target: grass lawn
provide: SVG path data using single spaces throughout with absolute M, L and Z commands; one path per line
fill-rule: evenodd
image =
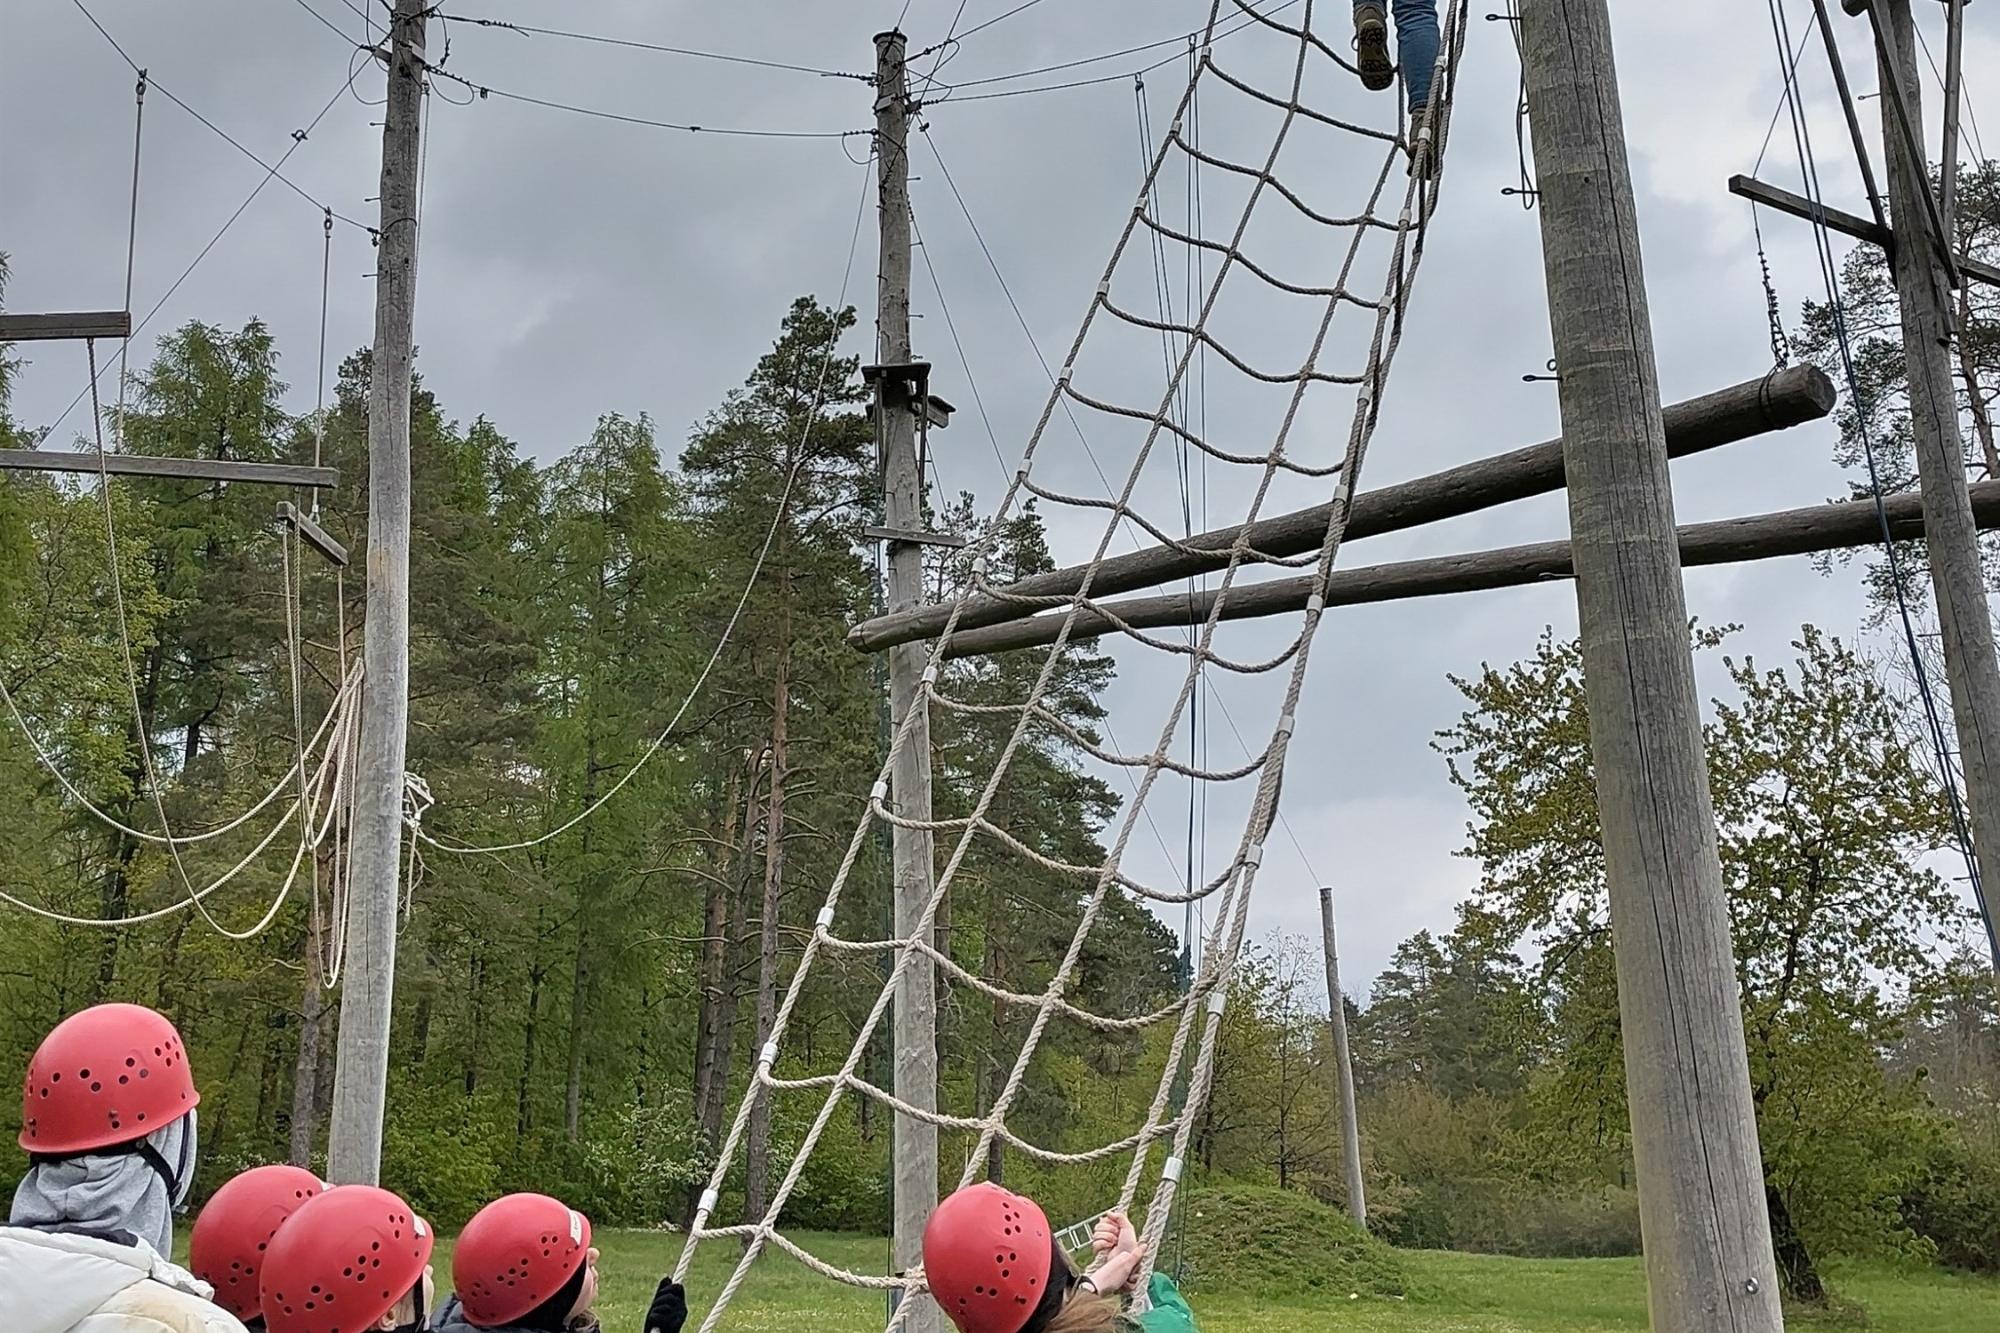
M 1198 1295 L 1193 1302 L 1206 1330 L 1275 1333 L 1323 1329 L 1382 1333 L 1644 1333 L 1646 1326 L 1643 1274 L 1637 1260 L 1531 1261 L 1437 1253 L 1406 1254 L 1417 1295 L 1405 1301 L 1357 1300 L 1315 1304 Z M 1859 1266 L 1834 1275 L 1835 1296 L 1867 1311 L 1865 1324 L 1851 1317 L 1832 1325 L 1794 1319 L 1793 1327 L 1866 1328 L 1871 1333 L 1991 1333 L 2000 1327 L 2000 1282 Z M 733 1303 L 728 1330 L 803 1330 L 863 1333 L 880 1327 L 885 1309 L 882 1297 L 829 1283 L 781 1254 L 766 1258 Z M 625 1231 L 601 1234 L 603 1294 L 599 1309 L 608 1333 L 635 1333 L 659 1277 L 671 1269 L 680 1252 L 679 1236 Z M 867 1237 L 808 1235 L 797 1238 L 815 1254 L 856 1271 L 882 1271 L 886 1243 Z M 726 1280 L 737 1251 L 722 1241 L 703 1245 L 689 1286 L 698 1314 Z M 449 1281 L 448 1245 L 440 1245 L 437 1265 L 441 1286 Z

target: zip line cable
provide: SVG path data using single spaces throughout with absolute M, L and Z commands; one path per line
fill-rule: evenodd
M 1872 403 L 1863 392 L 1855 367 L 1846 309 L 1824 207 L 1816 161 L 1795 70 L 1785 70 L 1785 83 L 1803 186 L 1814 207 L 1810 221 L 1841 367 L 1855 411 L 1856 427 L 1861 434 L 1869 481 L 1903 636 L 1908 651 L 1957 842 L 1985 930 L 1994 966 L 2000 970 L 2000 935 L 1988 903 L 1950 755 L 1950 746 L 1927 666 L 1922 655 L 1906 593 L 1903 566 L 1888 517 L 1871 417 Z M 1766 0 L 1781 61 L 1790 44 L 1788 23 L 1779 0 Z
M 872 75 L 753 57 L 659 44 L 638 40 L 544 27 L 496 19 L 441 13 L 441 18 L 478 27 L 510 31 L 523 36 L 540 36 L 770 69 L 808 74 L 823 78 L 854 80 L 869 83 L 874 80 Z
M 230 146 L 265 170 L 268 177 L 276 179 L 316 209 L 326 209 L 327 205 L 279 172 L 283 159 L 276 163 L 268 162 L 179 97 L 155 78 L 150 78 L 150 85 Z M 147 74 L 84 4 L 82 0 L 70 0 L 136 74 Z M 334 210 L 333 215 L 342 222 L 373 235 L 376 228 Z
M 958 89 L 988 86 L 1077 68 L 1169 47 L 1181 48 L 1191 41 L 1200 41 L 1206 34 L 1205 26 L 1153 41 L 1095 55 L 1015 72 L 948 83 L 946 94 L 927 105 L 951 101 L 969 101 L 1067 89 L 1127 79 L 1152 72 L 1181 58 L 1178 48 L 1172 57 L 1138 69 L 1102 77 L 995 93 L 956 96 Z M 1211 44 L 1295 7 L 1302 0 L 1285 0 L 1266 10 L 1253 10 L 1233 24 L 1221 28 L 1209 39 Z
M 653 128 L 696 134 L 767 139 L 817 140 L 846 139 L 872 135 L 873 130 L 859 129 L 840 131 L 795 131 L 724 127 L 675 122 L 581 106 L 514 92 L 480 83 L 446 70 L 440 65 L 426 63 L 428 73 L 460 85 L 475 93 L 479 99 L 498 98 L 588 117 Z
M 309 138 L 358 76 L 357 70 L 352 72 L 305 128 L 294 132 L 289 146 L 185 267 L 179 275 L 142 318 L 135 323 L 131 336 L 136 337 L 143 332 L 228 233 L 273 179 L 283 179 L 278 171 Z M 78 392 L 47 430 L 51 436 L 56 432 L 91 391 L 88 386 Z M 321 205 L 323 217 L 350 222 L 329 207 Z M 149 81 L 152 87 L 159 88 L 157 81 Z M 131 306 L 128 293 L 127 310 Z
M 413 822 L 414 839 L 441 851 L 465 855 L 490 855 L 531 849 L 551 842 L 592 817 L 622 791 L 669 742 L 726 651 L 761 576 L 788 511 L 794 486 L 807 463 L 807 448 L 827 396 L 836 347 L 831 341 L 821 364 L 815 395 L 792 467 L 788 470 L 774 514 L 743 590 L 708 659 L 667 726 L 652 741 L 637 761 L 603 794 L 563 824 L 532 839 L 492 846 L 477 846 L 443 841 Z M 865 173 L 835 310 L 845 310 L 862 223 L 865 216 L 872 170 Z

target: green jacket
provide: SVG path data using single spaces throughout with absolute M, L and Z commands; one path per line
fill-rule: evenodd
M 1151 1308 L 1137 1319 L 1136 1326 L 1143 1333 L 1198 1333 L 1198 1328 L 1192 1311 L 1171 1279 L 1157 1272 L 1151 1278 L 1148 1292 Z

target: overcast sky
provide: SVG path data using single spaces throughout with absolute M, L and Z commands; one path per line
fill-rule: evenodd
M 796 294 L 837 297 L 857 215 L 864 223 L 846 299 L 872 307 L 875 237 L 863 139 L 702 136 L 575 114 L 441 84 L 431 104 L 417 322 L 421 372 L 452 416 L 485 416 L 544 460 L 583 442 L 600 413 L 650 414 L 669 448 L 747 372 Z M 155 315 L 139 344 L 192 318 L 230 327 L 259 316 L 276 332 L 293 410 L 314 405 L 323 205 L 373 222 L 382 74 L 354 52 L 364 21 L 344 0 L 83 0 L 157 85 L 146 106 L 133 311 L 150 311 L 266 174 L 162 93 L 170 91 L 267 163 L 291 149 L 282 182 L 270 182 Z M 948 166 L 1037 343 L 1053 363 L 1069 345 L 1139 188 L 1142 141 L 1131 80 L 978 101 L 966 96 L 1131 71 L 1168 48 L 1033 78 L 973 85 L 925 112 L 935 150 L 914 148 L 913 207 L 998 443 L 988 440 L 921 259 L 915 293 L 917 353 L 937 362 L 936 390 L 967 410 L 934 442 L 938 482 L 994 504 L 1045 403 L 1048 381 L 942 175 Z M 1361 991 L 1405 935 L 1449 924 L 1477 871 L 1457 856 L 1467 814 L 1429 740 L 1459 712 L 1447 676 L 1525 655 L 1544 626 L 1574 632 L 1573 592 L 1564 585 L 1335 612 L 1318 637 L 1284 807 L 1305 857 L 1280 833 L 1257 890 L 1256 933 L 1317 931 L 1315 876 L 1338 887 L 1349 989 Z M 1724 184 L 1756 161 L 1780 94 L 1779 61 L 1763 5 L 1625 2 L 1612 5 L 1664 396 L 1671 402 L 1761 374 L 1771 361 L 1748 209 Z M 1521 383 L 1549 354 L 1536 216 L 1498 191 L 1516 180 L 1515 50 L 1475 3 L 1445 191 L 1366 476 L 1376 486 L 1556 434 L 1553 386 Z M 0 249 L 12 254 L 12 310 L 115 308 L 122 290 L 133 129 L 131 71 L 73 0 L 4 0 L 0 28 Z M 836 133 L 872 124 L 871 90 L 851 79 L 452 24 L 447 69 L 480 86 L 649 120 L 762 130 Z M 902 0 L 684 2 L 455 0 L 448 11 L 850 73 L 873 68 L 872 33 L 898 21 Z M 1045 0 L 969 36 L 939 74 L 960 85 L 1173 37 L 1206 21 L 1208 0 Z M 1806 620 L 1847 636 L 1867 633 L 1857 579 L 1821 577 L 1798 559 L 1689 573 L 1689 608 L 1704 621 L 1743 623 L 1736 649 L 1775 660 Z M 1809 504 L 1843 493 L 1827 425 L 1738 445 L 1675 467 L 1682 522 Z M 1562 536 L 1560 496 L 1352 546 L 1346 566 Z M 1327 132 L 1288 143 L 1280 174 L 1326 212 L 1358 210 L 1379 164 L 1361 141 Z M 1110 719 L 1122 749 L 1151 750 L 1184 662 L 1125 646 Z M 369 340 L 372 254 L 363 230 L 335 228 L 328 322 L 331 359 Z M 1866 211 L 1817 42 L 1801 64 L 1828 201 Z M 14 408 L 27 424 L 56 422 L 86 383 L 81 347 L 34 347 Z M 1177 878 L 1189 829 L 1186 792 L 1163 787 L 1131 845 L 1136 874 Z M 1227 314 L 1266 364 L 1298 363 L 1296 308 L 1231 285 Z M 1766 213 L 1764 230 L 1788 319 L 1819 284 L 1806 225 Z M 1224 156 L 1262 159 L 1270 124 L 1206 90 L 1202 143 Z M 1332 280 L 1339 239 L 1276 227 L 1258 258 L 1304 282 Z M 1209 430 L 1250 453 L 1271 446 L 1257 403 L 1210 375 Z M 1975 115 L 2000 75 L 2000 11 L 1970 6 L 1965 62 Z M 1358 122 L 1392 123 L 1394 103 L 1322 68 L 1308 91 L 1316 107 Z M 1035 474 L 1059 489 L 1104 494 L 1095 470 L 1059 417 Z M 1159 343 L 1128 343 L 1099 362 L 1130 402 L 1161 392 Z M 1223 67 L 1276 87 L 1286 52 L 1254 29 L 1216 46 Z M 1271 681 L 1216 686 L 1246 740 L 1260 748 L 1277 712 Z M 957 0 L 914 0 L 902 22 L 914 51 L 940 42 L 962 8 Z M 1217 792 L 1205 820 L 1211 868 L 1241 832 L 1241 801 Z M 1165 453 L 1140 490 L 1156 519 L 1178 528 L 1181 503 Z M 1132 437 L 1085 422 L 1099 466 L 1117 482 L 1132 464 Z M 1858 92 L 1876 84 L 1863 26 L 1832 6 Z M 1214 171 L 1202 173 L 1204 231 L 1228 232 L 1237 192 Z M 1100 519 L 1051 514 L 1060 559 L 1088 556 Z M 1175 63 L 1146 78 L 1156 138 L 1186 82 Z M 1217 475 L 1205 495 L 1212 524 L 1240 519 L 1248 492 Z M 1796 190 L 1800 169 L 1783 124 L 1762 174 Z M 1326 411 L 1303 421 L 1308 448 L 1337 449 L 1347 417 Z M 1240 760 L 1227 719 L 1210 714 L 1208 750 L 1218 768 Z M 1283 484 L 1265 512 L 1323 499 L 1327 482 Z M 1251 655 L 1282 637 L 1270 626 L 1232 631 L 1223 648 Z M 1006 14 L 1015 0 L 967 0 L 960 31 Z M 1345 46 L 1344 5 L 1317 0 L 1315 28 Z M 1117 286 L 1129 306 L 1149 310 L 1144 259 Z M 1942 58 L 1938 6 L 1918 13 Z M 1795 40 L 1812 7 L 1786 0 Z M 1162 207 L 1185 209 L 1184 171 Z M 1351 309 L 1336 328 L 1367 331 Z

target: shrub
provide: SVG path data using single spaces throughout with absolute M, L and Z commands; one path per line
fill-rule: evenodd
M 1409 1294 L 1409 1284 L 1401 1258 L 1386 1244 L 1366 1234 L 1341 1213 L 1299 1193 L 1273 1188 L 1229 1184 L 1197 1187 L 1181 1198 L 1175 1232 L 1164 1249 L 1161 1266 L 1170 1269 L 1180 1259 L 1185 1281 L 1193 1290 L 1238 1292 L 1268 1298 L 1325 1293 L 1339 1296 L 1392 1297 Z
M 1902 1204 L 1903 1221 L 1919 1236 L 1934 1246 L 1940 1263 L 1966 1271 L 1989 1274 L 2000 1273 L 2000 1151 L 1979 1147 L 1955 1135 L 1941 1136 L 1928 1153 L 1920 1181 L 1905 1192 Z

